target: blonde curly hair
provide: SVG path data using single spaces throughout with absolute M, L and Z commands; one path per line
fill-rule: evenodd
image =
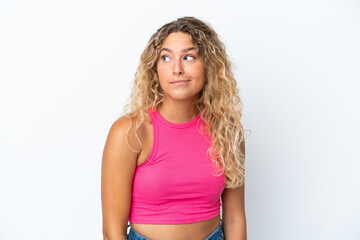
M 131 120 L 131 125 L 128 132 L 132 126 L 132 116 L 137 116 L 136 120 L 135 135 L 141 147 L 142 145 L 137 134 L 137 130 L 144 122 L 145 116 L 149 108 L 155 108 L 163 101 L 163 93 L 159 81 L 156 68 L 157 61 L 159 57 L 161 46 L 168 35 L 175 32 L 182 32 L 190 35 L 191 39 L 203 61 L 206 72 L 207 79 L 196 103 L 196 107 L 200 114 L 204 126 L 201 126 L 201 130 L 209 135 L 212 140 L 211 145 L 207 151 L 207 155 L 216 167 L 220 166 L 221 172 L 225 174 L 225 188 L 234 188 L 243 185 L 245 181 L 245 159 L 244 130 L 240 121 L 242 114 L 242 103 L 238 94 L 237 84 L 231 69 L 231 63 L 226 53 L 224 44 L 220 41 L 216 32 L 208 25 L 196 18 L 192 17 L 183 17 L 164 25 L 155 32 L 151 37 L 145 49 L 141 55 L 140 63 L 135 74 L 131 91 L 130 102 L 125 105 L 123 111 L 123 115 Z M 134 151 L 128 143 L 131 150 Z

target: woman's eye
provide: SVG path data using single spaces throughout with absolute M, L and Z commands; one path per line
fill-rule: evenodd
M 164 61 L 168 61 L 169 60 L 166 60 L 170 58 L 166 56 L 163 56 L 160 58 Z
M 161 57 L 162 61 L 166 61 L 164 62 L 169 61 L 170 61 L 170 58 L 168 56 L 164 55 L 162 56 Z M 184 59 L 187 60 L 194 60 L 195 58 L 195 57 L 188 55 L 189 56 L 185 56 Z
M 192 56 L 186 56 L 184 57 L 189 59 L 187 60 L 192 60 L 196 59 Z

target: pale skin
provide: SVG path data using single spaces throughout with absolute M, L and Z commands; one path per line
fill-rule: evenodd
M 128 219 L 130 214 L 132 183 L 136 167 L 140 165 L 146 161 L 152 149 L 153 131 L 150 119 L 147 115 L 146 123 L 139 128 L 138 135 L 143 146 L 141 147 L 135 136 L 135 123 L 128 134 L 129 144 L 139 152 L 131 151 L 126 142 L 125 137 L 131 122 L 126 118 L 122 117 L 114 122 L 109 132 L 104 149 L 102 163 L 101 193 L 103 214 L 103 232 L 104 240 L 121 240 L 126 239 Z M 206 81 L 206 71 L 189 35 L 179 32 L 169 34 L 162 45 L 162 49 L 157 64 L 157 71 L 160 83 L 164 93 L 164 99 L 162 103 L 157 109 L 160 115 L 171 123 L 185 123 L 195 118 L 198 114 L 191 104 L 197 100 L 198 96 Z M 205 221 L 187 224 L 170 225 L 150 224 L 131 224 L 132 228 L 141 235 L 152 240 L 203 240 L 213 232 L 220 224 L 220 215 Z M 222 213 L 224 228 L 224 235 L 226 240 L 246 240 L 246 222 L 244 202 L 244 186 L 233 189 L 224 189 L 222 196 Z M 176 85 L 171 82 L 178 80 L 189 80 L 184 85 Z M 136 116 L 131 121 L 136 122 Z

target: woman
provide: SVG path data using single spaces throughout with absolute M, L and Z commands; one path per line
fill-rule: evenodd
M 131 95 L 131 103 L 125 106 L 129 111 L 113 123 L 109 132 L 104 149 L 102 164 L 102 183 L 103 235 L 105 240 L 126 239 L 176 240 L 185 239 L 235 239 L 240 240 L 246 239 L 246 220 L 244 208 L 245 156 L 244 131 L 240 122 L 241 115 L 241 103 L 233 74 L 224 46 L 213 29 L 198 19 L 191 17 L 184 17 L 164 25 L 153 34 L 141 57 L 141 62 L 137 70 Z M 222 203 L 222 219 L 220 219 L 220 196 Z M 130 231 L 127 235 L 127 224 L 129 220 Z

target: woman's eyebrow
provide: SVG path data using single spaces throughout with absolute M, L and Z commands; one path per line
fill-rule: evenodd
M 191 48 L 187 48 L 182 51 L 183 52 L 187 52 L 193 50 L 197 50 L 193 47 L 189 47 Z M 159 51 L 161 52 L 162 51 L 166 51 L 171 52 L 173 51 L 168 48 L 163 48 Z

